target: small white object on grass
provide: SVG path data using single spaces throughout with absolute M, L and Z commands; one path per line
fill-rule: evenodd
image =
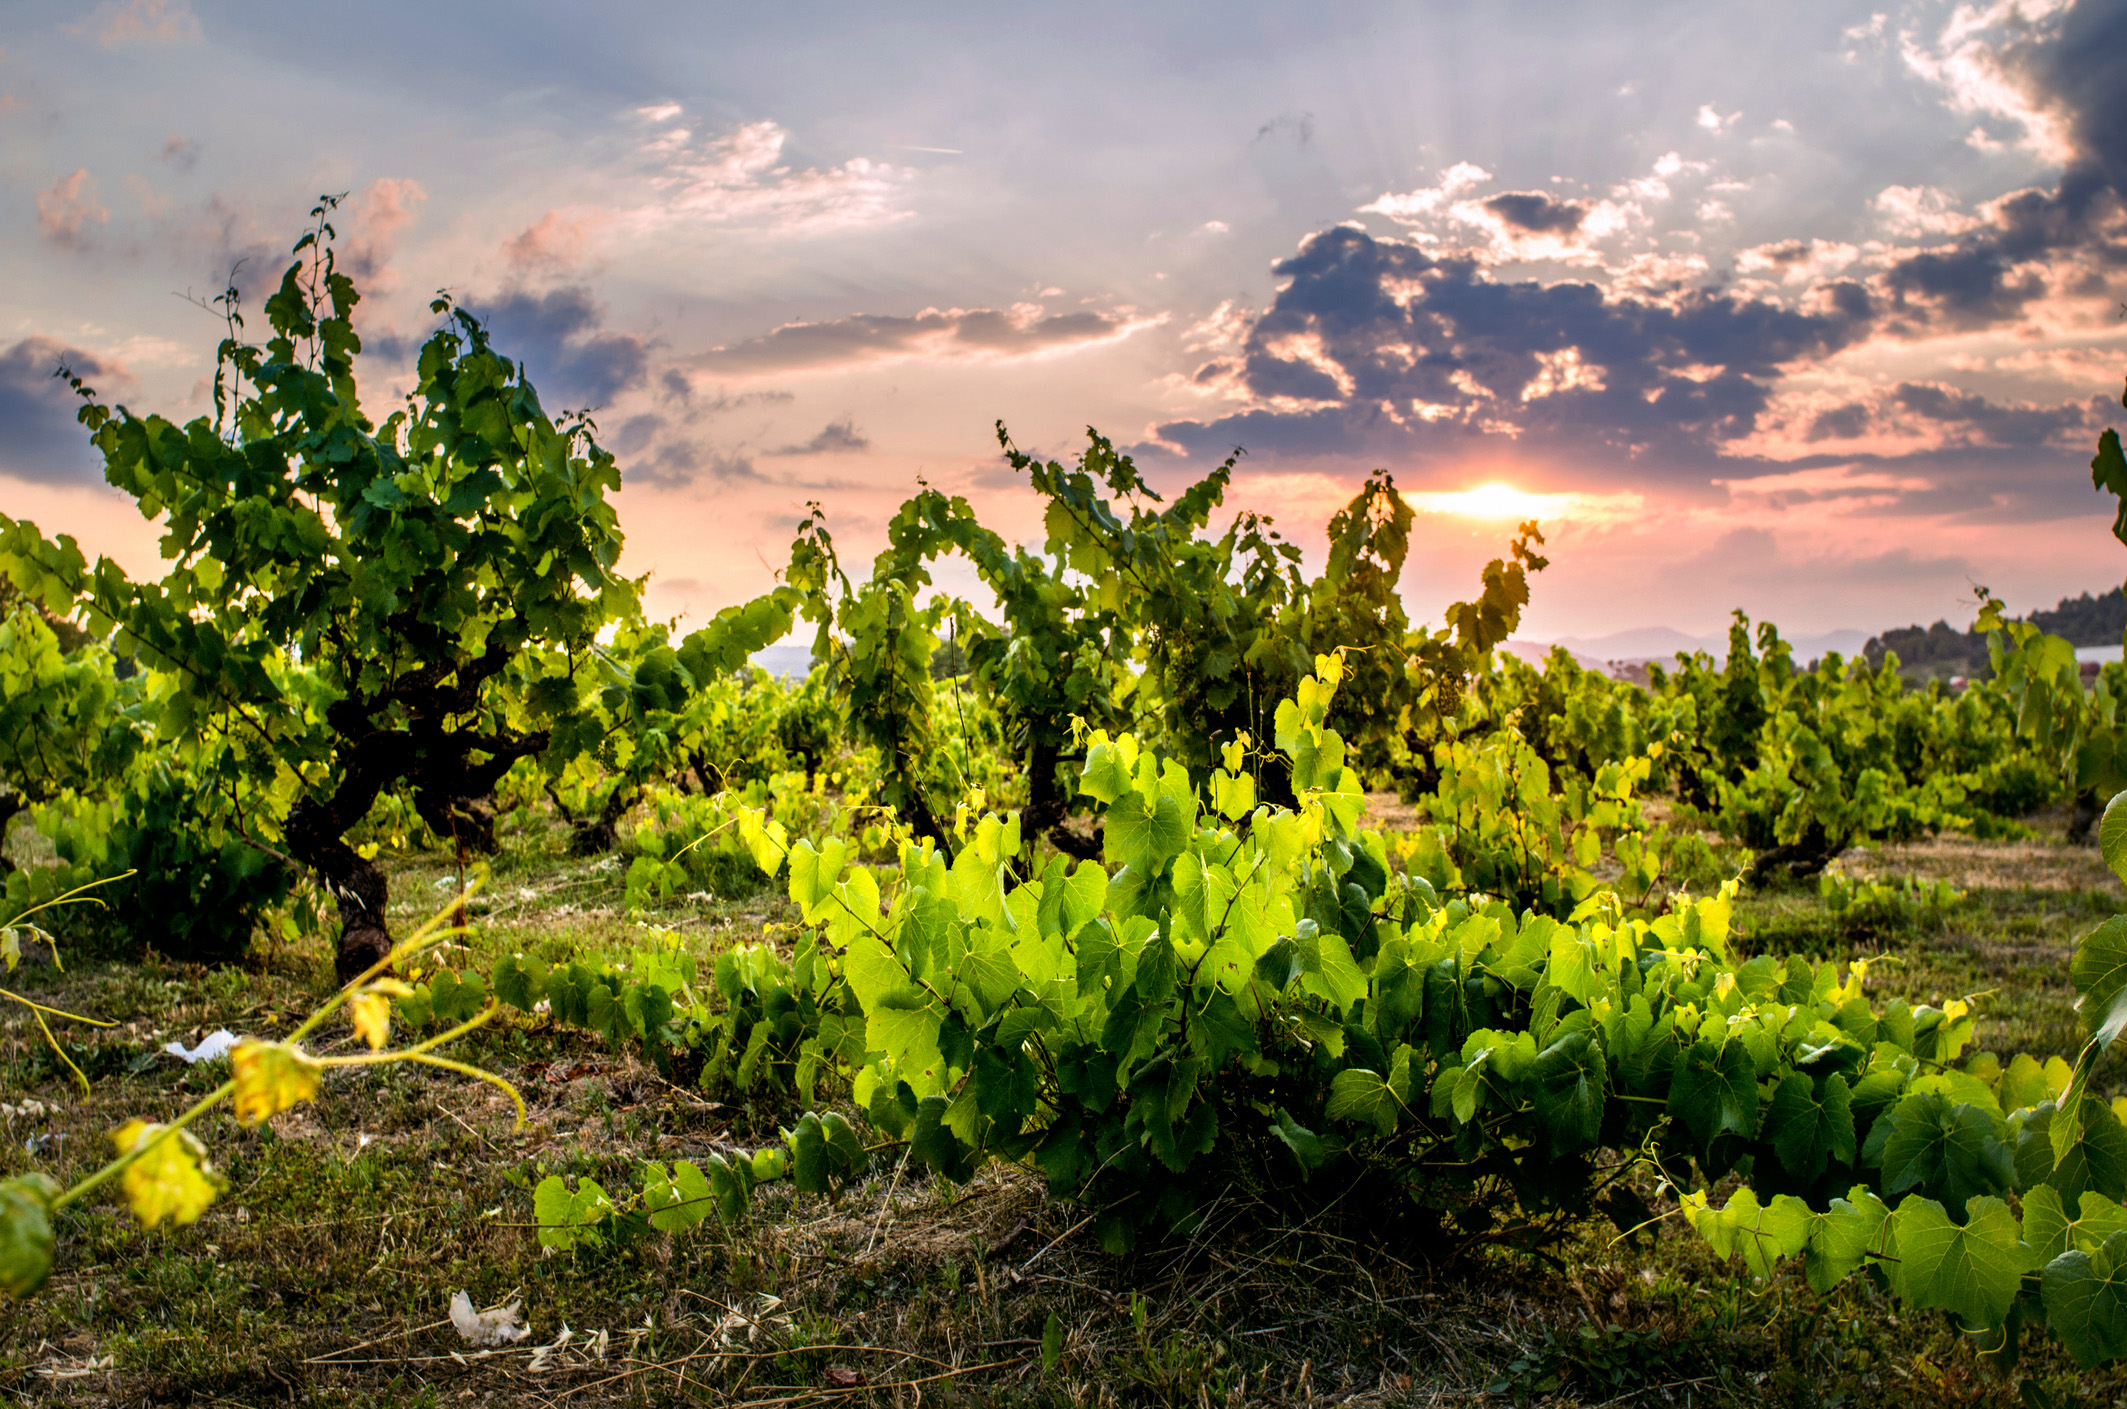
M 162 1050 L 191 1064 L 197 1064 L 204 1061 L 217 1061 L 223 1059 L 238 1041 L 237 1036 L 225 1028 L 219 1029 L 202 1039 L 195 1048 L 187 1050 L 181 1042 L 173 1041 L 166 1044 Z
M 467 1293 L 460 1291 L 453 1294 L 449 1312 L 452 1324 L 466 1341 L 474 1345 L 487 1346 L 513 1343 L 527 1338 L 530 1328 L 521 1321 L 522 1299 L 505 1306 L 476 1312 Z

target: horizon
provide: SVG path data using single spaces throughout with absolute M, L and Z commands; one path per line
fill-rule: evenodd
M 236 276 L 254 316 L 318 192 L 343 190 L 338 251 L 363 290 L 361 375 L 372 407 L 402 390 L 437 287 L 489 319 L 498 349 L 524 361 L 547 406 L 591 406 L 623 469 L 624 570 L 651 574 L 649 612 L 694 621 L 767 588 L 806 499 L 820 499 L 853 569 L 918 479 L 966 497 L 1006 538 L 1039 542 L 1038 504 L 1002 467 L 991 422 L 1046 457 L 1069 458 L 1089 423 L 1116 439 L 1164 493 L 1245 447 L 1226 508 L 1269 511 L 1319 570 L 1324 522 L 1382 465 L 1418 512 L 1403 593 L 1417 621 L 1468 595 L 1520 517 L 1539 517 L 1549 541 L 1520 637 L 1585 640 L 1657 629 L 1717 638 L 1736 607 L 1796 638 L 1970 620 L 1979 583 L 2024 615 L 2127 574 L 2086 466 L 2127 368 L 2127 93 L 2127 6 L 2116 0 L 1804 5 L 1770 37 L 1753 18 L 1650 5 L 1621 18 L 1545 3 L 1489 11 L 1366 4 L 1303 16 L 1266 5 L 972 16 L 947 8 L 710 15 L 674 5 L 372 6 L 354 20 L 196 0 L 111 0 L 0 15 L 0 259 L 11 274 L 0 336 L 0 508 L 148 572 L 156 533 L 101 478 L 52 368 L 64 358 L 112 400 L 186 420 L 204 410 L 219 322 L 188 303 Z

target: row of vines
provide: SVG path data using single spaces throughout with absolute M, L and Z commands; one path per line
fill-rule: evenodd
M 1409 621 L 1400 594 L 1413 513 L 1383 473 L 1333 519 L 1319 576 L 1266 517 L 1219 514 L 1235 461 L 1166 499 L 1097 432 L 1071 465 L 999 444 L 1045 508 L 1042 545 L 1009 545 L 962 500 L 925 487 L 899 509 L 867 574 L 851 575 L 815 505 L 773 590 L 684 635 L 643 613 L 643 582 L 619 574 L 618 467 L 587 415 L 552 415 L 477 320 L 441 299 L 407 400 L 376 421 L 358 399 L 354 283 L 334 265 L 329 199 L 263 311 L 271 336 L 253 344 L 232 291 L 211 414 L 183 425 L 109 404 L 71 377 L 108 479 L 163 525 L 164 576 L 148 582 L 0 515 L 0 810 L 22 814 L 57 860 L 5 868 L 5 948 L 130 931 L 188 959 L 239 960 L 259 932 L 332 935 L 341 992 L 288 1038 L 240 1043 L 229 1082 L 183 1115 L 117 1130 L 117 1159 L 68 1190 L 35 1173 L 0 1183 L 0 1289 L 31 1296 L 50 1272 L 67 1208 L 115 1183 L 144 1225 L 195 1220 L 217 1194 L 200 1122 L 221 1103 L 253 1123 L 315 1096 L 327 1066 L 416 1062 L 507 1085 L 442 1050 L 483 1023 L 583 1028 L 703 1084 L 781 1102 L 792 1118 L 778 1145 L 644 1170 L 634 1189 L 546 1180 L 532 1210 L 550 1247 L 744 1218 L 761 1183 L 828 1197 L 892 1159 L 962 1182 L 997 1159 L 1036 1166 L 1114 1250 L 1186 1229 L 1236 1182 L 1301 1211 L 1331 1191 L 1371 1228 L 1538 1249 L 1596 1209 L 1628 1229 L 1647 1220 L 1650 1169 L 1692 1226 L 1759 1276 L 1796 1257 L 1818 1291 L 1865 1269 L 1906 1304 L 1953 1314 L 1997 1362 L 2044 1326 L 2086 1367 L 2127 1354 L 2127 1133 L 2097 1084 L 2099 1058 L 2127 1024 L 2127 921 L 2100 925 L 2073 959 L 2087 1044 L 2076 1062 L 1979 1051 L 1972 1006 L 1872 1001 L 1863 966 L 1736 952 L 1729 922 L 1738 888 L 1817 876 L 1851 844 L 1944 832 L 2013 837 L 2036 808 L 2066 803 L 2126 875 L 2127 724 L 2120 666 L 2085 682 L 2071 647 L 1980 602 L 1994 671 L 1963 692 L 1905 687 L 1894 660 L 1797 662 L 1774 628 L 1737 619 L 1725 660 L 1689 655 L 1631 686 L 1556 654 L 1538 667 L 1501 652 L 1546 561 L 1529 523 L 1439 626 Z M 703 954 L 661 930 L 629 957 L 455 971 L 422 959 L 465 913 L 395 939 L 382 851 L 416 841 L 472 862 L 512 816 L 556 818 L 577 854 L 620 853 L 633 909 L 756 871 L 788 889 L 796 929 Z M 796 630 L 811 634 L 813 672 L 775 681 L 748 657 Z M 341 1019 L 365 1040 L 360 1056 L 316 1057 L 302 1041 Z M 1366 792 L 1400 792 L 1414 820 L 1391 833 L 1367 825 Z M 939 593 L 932 575 L 950 557 L 971 567 L 989 601 Z M 2108 431 L 2093 469 L 2100 488 L 2127 491 L 2127 465 Z M 70 1018 L 0 988 L 44 1025 Z

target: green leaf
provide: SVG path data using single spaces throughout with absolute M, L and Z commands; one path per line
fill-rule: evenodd
M 1121 797 L 1107 812 L 1104 827 L 1104 857 L 1109 863 L 1155 871 L 1165 862 L 1180 854 L 1189 841 L 1190 818 L 1185 803 L 1163 789 L 1148 806 L 1144 794 L 1133 791 Z
M 1324 1166 L 1329 1156 L 1324 1142 L 1312 1132 L 1297 1124 L 1289 1114 L 1280 1108 L 1270 1128 L 1270 1134 L 1292 1153 L 1306 1175 Z
M 588 1178 L 581 1178 L 573 1194 L 560 1176 L 549 1175 L 534 1189 L 534 1217 L 538 1227 L 537 1239 L 542 1246 L 563 1249 L 582 1244 L 595 1246 L 604 1242 L 600 1226 L 614 1211 L 614 1203 L 597 1182 Z
M 1967 1221 L 1962 1227 L 1952 1222 L 1941 1204 L 1917 1194 L 1908 1196 L 1893 1216 L 1903 1295 L 1913 1306 L 1949 1310 L 1974 1329 L 2000 1326 L 2017 1296 L 2023 1274 L 2031 1265 L 2030 1251 L 2021 1241 L 2019 1224 L 2000 1198 L 1976 1197 L 1967 1204 Z
M 1857 1155 L 1850 1089 L 1843 1076 L 1835 1073 L 1827 1078 L 1821 1097 L 1816 1090 L 1816 1083 L 1806 1073 L 1792 1072 L 1782 1080 L 1766 1112 L 1765 1133 L 1789 1176 L 1806 1185 L 1820 1178 L 1831 1159 L 1850 1166 Z
M 547 967 L 537 959 L 528 959 L 521 954 L 507 954 L 498 960 L 492 972 L 493 989 L 496 997 L 521 1011 L 530 1012 L 540 1000 L 546 997 Z
M 1063 1326 L 1057 1314 L 1051 1310 L 1045 1322 L 1041 1339 L 1040 1352 L 1044 1374 L 1052 1373 L 1060 1360 L 1064 1342 Z
M 1128 767 L 1117 744 L 1104 742 L 1093 745 L 1088 751 L 1086 761 L 1080 775 L 1080 791 L 1105 805 L 1112 805 L 1131 789 L 1132 784 Z
M 1882 1149 L 1882 1188 L 1889 1197 L 1912 1190 L 1957 1206 L 1976 1196 L 2003 1192 L 2016 1184 L 2013 1155 L 2000 1136 L 2005 1127 L 1996 1115 L 1971 1104 L 1952 1105 L 1940 1092 L 1926 1091 L 1904 1098 L 1883 1118 L 1890 1130 Z
M 650 1224 L 661 1231 L 672 1233 L 692 1228 L 703 1221 L 713 1212 L 710 1184 L 697 1165 L 685 1160 L 676 1162 L 668 1175 L 662 1165 L 654 1162 L 648 1166 L 649 1175 L 644 1184 L 644 1202 Z
M 2098 830 L 2099 847 L 2106 864 L 2123 879 L 2127 881 L 2127 790 L 2114 795 L 2106 806 Z
M 54 1181 L 42 1174 L 29 1174 L 0 1181 L 0 1292 L 16 1298 L 27 1298 L 39 1290 L 47 1280 L 53 1264 L 56 1242 L 50 1219 L 50 1204 L 62 1192 Z
M 1681 1205 L 1687 1219 L 1722 1258 L 1740 1252 L 1754 1277 L 1769 1278 L 1779 1260 L 1803 1251 L 1813 1229 L 1813 1215 L 1804 1203 L 1790 1195 L 1781 1195 L 1762 1207 L 1754 1191 L 1747 1186 L 1737 1189 L 1723 1209 L 1712 1210 L 1702 1192 L 1687 1196 Z
M 1755 1064 L 1741 1041 L 1717 1044 L 1702 1040 L 1684 1051 L 1674 1069 L 1667 1108 L 1670 1115 L 1681 1119 L 1702 1144 L 1708 1145 L 1725 1130 L 1748 1140 L 1756 1132 L 1758 1092 Z
M 1832 1199 L 1827 1213 L 1816 1216 L 1805 1252 L 1805 1273 L 1810 1286 L 1821 1296 L 1863 1263 L 1870 1251 L 1879 1250 L 1890 1211 L 1865 1185 L 1855 1185 L 1845 1198 Z
M 2071 978 L 2080 996 L 2077 1006 L 2087 1033 L 2102 1046 L 2108 1046 L 2127 1024 L 2127 1001 L 2122 996 L 2127 987 L 2127 915 L 2113 915 L 2079 941 L 2071 965 Z
M 1360 1067 L 1340 1071 L 1332 1080 L 1325 1113 L 1331 1119 L 1357 1120 L 1371 1123 L 1383 1138 L 1394 1133 L 1401 1113 L 1401 1104 L 1380 1074 Z
M 1600 1140 L 1608 1072 L 1601 1049 L 1585 1031 L 1572 1031 L 1555 1041 L 1538 1056 L 1533 1071 L 1536 1083 L 1534 1101 L 1536 1111 L 1555 1147 L 1568 1153 L 1594 1147 Z
M 2093 1253 L 2071 1248 L 2046 1264 L 2041 1277 L 2041 1296 L 2050 1328 L 2059 1336 L 2079 1366 L 2087 1370 L 2127 1354 L 2127 1232 L 2117 1232 Z

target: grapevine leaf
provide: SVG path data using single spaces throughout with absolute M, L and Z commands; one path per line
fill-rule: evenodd
M 705 1220 L 713 1211 L 709 1183 L 696 1164 L 683 1160 L 675 1163 L 668 1175 L 661 1164 L 651 1163 L 644 1187 L 644 1202 L 650 1224 L 659 1230 L 670 1233 L 690 1229 Z
M 1386 1081 L 1376 1072 L 1360 1068 L 1351 1068 L 1340 1072 L 1333 1078 L 1325 1113 L 1330 1119 L 1345 1119 L 1370 1122 L 1383 1137 L 1393 1134 L 1399 1120 L 1400 1104 Z
M 2106 806 L 2098 830 L 2100 851 L 2107 865 L 2124 880 L 2127 880 L 2127 790 L 2114 795 Z
M 1568 1152 L 1594 1147 L 1600 1141 L 1607 1075 L 1603 1052 L 1585 1031 L 1574 1031 L 1556 1040 L 1539 1055 L 1534 1066 L 1536 1111 L 1555 1147 Z
M 1185 803 L 1163 788 L 1149 803 L 1141 792 L 1127 793 L 1109 808 L 1104 827 L 1105 860 L 1141 870 L 1157 870 L 1160 865 L 1181 853 L 1188 842 L 1190 820 Z
M 2079 1366 L 2087 1370 L 2127 1353 L 2127 1232 L 2118 1232 L 2093 1252 L 2070 1248 L 2046 1264 L 2041 1277 L 2041 1295 L 2049 1325 L 2060 1338 Z
M 1301 1166 L 1304 1173 L 1310 1174 L 1324 1165 L 1329 1157 L 1325 1143 L 1312 1132 L 1297 1124 L 1288 1113 L 1280 1108 L 1270 1130 L 1270 1134 L 1289 1149 Z
M 2085 1029 L 2100 1046 L 2108 1046 L 2127 1023 L 2127 951 L 2127 916 L 2113 916 L 2086 935 L 2078 945 L 2071 964 L 2071 978 L 2080 996 L 2077 1004 Z
M 1907 1096 L 1884 1117 L 1890 1131 L 1882 1148 L 1882 1188 L 1888 1196 L 1914 1190 L 1952 1204 L 2008 1189 L 2016 1183 L 2013 1156 L 2000 1135 L 2000 1118 L 1973 1104 L 1952 1105 L 1940 1092 L 1926 1091 Z
M 546 966 L 536 959 L 528 959 L 520 954 L 508 954 L 498 960 L 492 973 L 493 991 L 498 998 L 521 1011 L 529 1012 L 546 994 Z
M 195 1222 L 215 1200 L 221 1184 L 207 1164 L 205 1147 L 186 1129 L 165 1133 L 168 1127 L 134 1119 L 113 1134 L 113 1140 L 121 1157 L 145 1149 L 121 1174 L 121 1185 L 134 1215 L 144 1227 L 153 1228 L 166 1220 L 181 1225 Z
M 1105 742 L 1093 745 L 1088 751 L 1085 765 L 1080 774 L 1080 791 L 1101 803 L 1111 806 L 1132 787 L 1128 768 L 1117 745 Z
M 1865 1185 L 1855 1185 L 1845 1198 L 1833 1198 L 1827 1213 L 1817 1216 L 1805 1251 L 1805 1273 L 1811 1288 L 1822 1295 L 1862 1264 L 1881 1239 L 1890 1211 Z
M 1755 1065 L 1742 1042 L 1722 1044 L 1700 1041 L 1685 1051 L 1675 1066 L 1667 1108 L 1670 1115 L 1681 1119 L 1703 1144 L 1709 1144 L 1721 1133 L 1727 1130 L 1747 1139 L 1756 1132 L 1758 1091 Z
M 1991 1328 L 2002 1323 L 2020 1288 L 2022 1275 L 2031 1266 L 2031 1250 L 2021 1242 L 2018 1221 L 1998 1197 L 1974 1197 L 1967 1206 L 1968 1220 L 1962 1227 L 1952 1222 L 1940 1202 L 1916 1194 L 1908 1196 L 1893 1216 L 1904 1296 L 1915 1306 L 1948 1310 L 1973 1328 Z
M 1853 1163 L 1856 1152 L 1850 1090 L 1843 1076 L 1835 1073 L 1826 1079 L 1822 1095 L 1817 1094 L 1815 1082 L 1805 1073 L 1793 1072 L 1782 1080 L 1766 1112 L 1766 1133 L 1789 1176 L 1806 1185 L 1821 1177 L 1829 1161 L 1835 1159 L 1844 1165 Z
M 43 1286 L 52 1268 L 56 1242 L 50 1219 L 50 1204 L 62 1192 L 48 1176 L 31 1174 L 0 1181 L 0 1292 L 16 1298 L 28 1298 Z

